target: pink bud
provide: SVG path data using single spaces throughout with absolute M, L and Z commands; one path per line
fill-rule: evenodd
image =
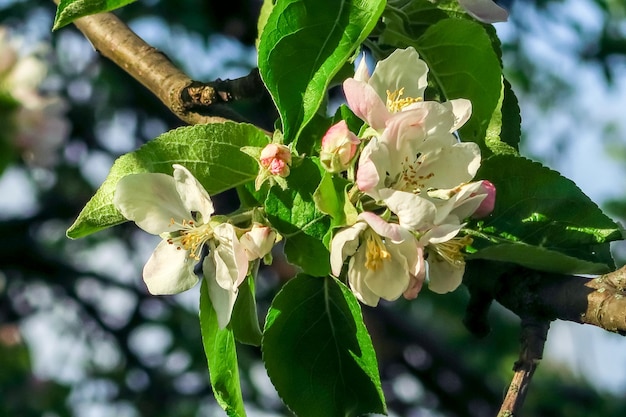
M 481 180 L 480 194 L 486 194 L 486 196 L 471 217 L 477 219 L 483 218 L 488 216 L 494 209 L 495 205 L 496 193 L 496 188 L 490 181 L 486 180 Z
M 255 223 L 252 227 L 250 231 L 246 232 L 240 239 L 240 242 L 244 248 L 249 261 L 262 258 L 270 252 L 276 241 L 277 233 L 270 227 Z
M 360 141 L 358 137 L 349 130 L 346 122 L 343 120 L 330 127 L 322 139 L 320 155 L 320 159 L 324 167 L 330 172 L 336 173 L 346 170 L 355 154 Z
M 289 175 L 290 171 L 289 167 L 292 160 L 291 155 L 291 151 L 287 146 L 279 144 L 271 143 L 266 146 L 261 152 L 260 157 L 260 161 L 263 167 L 267 169 L 271 174 L 285 177 Z

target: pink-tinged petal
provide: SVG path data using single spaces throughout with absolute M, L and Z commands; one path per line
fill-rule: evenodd
M 472 105 L 470 100 L 464 99 L 455 99 L 441 104 L 449 109 L 453 113 L 455 120 L 450 132 L 453 132 L 457 130 L 461 127 L 468 121 L 471 116 L 472 110 Z
M 397 49 L 385 59 L 378 62 L 369 83 L 374 88 L 378 95 L 386 100 L 387 95 L 387 91 L 395 92 L 403 88 L 403 97 L 418 98 L 422 98 L 424 91 L 427 86 L 427 80 L 428 68 L 425 62 L 420 59 L 418 54 L 414 48 L 409 47 L 405 49 Z
M 387 121 L 386 128 L 382 133 L 380 141 L 388 146 L 390 160 L 389 165 L 398 172 L 401 168 L 401 163 L 407 160 L 413 160 L 418 152 L 418 148 L 422 145 L 426 137 L 424 126 L 424 121 L 428 114 L 427 110 L 419 108 L 418 109 L 408 110 L 396 113 Z
M 189 220 L 190 214 L 177 192 L 174 178 L 166 174 L 154 173 L 129 174 L 118 181 L 112 202 L 125 218 L 133 221 L 142 229 L 149 233 L 156 235 L 166 232 L 173 232 L 171 218 L 179 222 L 184 219 Z
M 374 130 L 381 130 L 385 128 L 385 123 L 390 115 L 385 103 L 372 87 L 366 83 L 349 78 L 343 82 L 344 93 L 349 107 L 357 116 L 369 124 Z
M 397 215 L 401 226 L 407 229 L 415 231 L 421 231 L 432 227 L 436 216 L 436 206 L 430 201 L 418 195 L 411 193 L 402 191 L 398 191 L 390 189 L 384 189 L 380 191 L 381 197 L 389 209 Z
M 459 4 L 464 8 L 469 15 L 485 23 L 490 23 L 503 22 L 508 20 L 508 12 L 499 6 L 494 2 L 490 0 L 459 0 Z
M 377 194 L 370 194 L 377 189 L 384 179 L 379 174 L 377 164 L 373 157 L 377 160 L 388 160 L 388 152 L 386 147 L 380 145 L 376 138 L 372 138 L 368 144 L 364 148 L 359 158 L 358 169 L 356 175 L 356 183 L 360 191 L 370 195 L 375 198 L 377 198 Z M 385 170 L 381 169 L 384 176 Z
M 458 266 L 453 265 L 431 253 L 432 256 L 429 257 L 428 262 L 429 289 L 436 293 L 443 294 L 454 291 L 461 284 L 465 269 L 465 264 Z
M 359 246 L 359 236 L 368 226 L 364 223 L 356 223 L 355 225 L 342 229 L 336 233 L 331 241 L 330 250 L 330 261 L 332 274 L 337 277 L 340 275 L 343 264 L 346 258 L 353 255 L 357 250 Z
M 358 81 L 366 82 L 366 83 L 370 80 L 370 75 L 366 60 L 366 56 L 362 55 L 361 59 L 355 71 L 355 74 L 353 78 Z
M 394 242 L 398 242 L 402 241 L 401 229 L 398 224 L 389 223 L 383 219 L 379 216 L 371 212 L 364 212 L 359 214 L 358 218 L 366 222 L 378 235 L 389 238 Z
M 481 181 L 481 186 L 482 190 L 486 195 L 480 204 L 480 205 L 473 214 L 472 218 L 478 219 L 486 217 L 493 212 L 495 206 L 496 196 L 496 189 L 494 185 L 490 182 L 486 180 Z
M 209 195 L 200 182 L 192 175 L 190 171 L 181 165 L 173 164 L 174 170 L 173 176 L 176 182 L 176 187 L 183 203 L 189 212 L 197 212 L 201 214 L 203 222 L 208 222 L 209 218 L 214 212 L 214 208 Z
M 416 298 L 424 283 L 426 275 L 426 263 L 424 257 L 424 251 L 423 247 L 417 245 L 410 249 L 414 255 L 410 258 L 406 258 L 409 262 L 409 271 L 410 279 L 409 284 L 403 295 L 406 300 L 411 300 Z
M 276 241 L 277 233 L 270 227 L 255 223 L 252 227 L 250 231 L 246 232 L 240 239 L 240 242 L 246 254 L 249 262 L 251 261 L 265 257 L 272 249 Z
M 225 289 L 220 285 L 218 283 L 216 277 L 217 271 L 217 267 L 212 256 L 206 256 L 203 265 L 203 271 L 204 277 L 208 285 L 208 291 L 212 306 L 216 313 L 219 328 L 224 329 L 230 321 L 233 309 L 238 293 L 238 288 Z
M 184 250 L 180 250 L 174 245 L 169 244 L 164 239 L 157 247 L 145 265 L 143 271 L 143 278 L 150 293 L 156 295 L 161 295 L 176 294 L 188 290 L 198 282 L 198 278 L 194 272 L 194 268 L 197 263 L 195 259 L 189 257 L 189 252 Z

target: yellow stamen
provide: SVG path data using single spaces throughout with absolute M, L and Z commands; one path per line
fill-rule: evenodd
M 399 112 L 405 107 L 411 104 L 419 102 L 423 100 L 421 97 L 415 98 L 409 97 L 403 98 L 402 96 L 404 92 L 404 87 L 392 92 L 388 90 L 386 91 L 387 95 L 387 99 L 386 104 L 389 111 L 394 113 Z
M 200 259 L 203 244 L 213 237 L 213 228 L 208 224 L 204 224 L 196 225 L 195 220 L 188 220 L 184 219 L 179 223 L 172 218 L 170 221 L 170 226 L 176 226 L 179 231 L 172 233 L 174 234 L 167 239 L 168 244 L 176 245 L 178 250 L 185 250 L 189 252 L 189 257 L 199 261 Z
M 366 260 L 365 264 L 366 268 L 373 271 L 377 271 L 382 265 L 383 261 L 387 261 L 391 260 L 391 254 L 386 249 L 385 245 L 380 236 L 375 233 L 370 231 L 366 238 Z
M 448 241 L 440 243 L 434 245 L 436 253 L 449 263 L 455 266 L 461 266 L 465 262 L 461 250 L 472 243 L 473 239 L 469 236 L 465 236 L 461 237 L 456 237 Z

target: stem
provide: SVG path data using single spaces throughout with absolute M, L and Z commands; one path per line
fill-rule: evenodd
M 549 327 L 549 321 L 542 320 L 538 320 L 534 318 L 522 319 L 521 348 L 519 360 L 515 364 L 513 368 L 515 372 L 505 398 L 497 417 L 512 417 L 520 411 L 526 396 L 531 381 L 535 371 L 543 354 L 543 350 Z

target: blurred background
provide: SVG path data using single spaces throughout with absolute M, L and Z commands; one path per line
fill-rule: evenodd
M 81 34 L 71 26 L 51 34 L 55 6 L 51 1 L 0 0 L 0 249 L 0 416 L 95 417 L 223 416 L 211 393 L 198 323 L 198 288 L 170 298 L 147 295 L 141 276 L 142 267 L 157 241 L 134 226 L 122 225 L 74 242 L 65 237 L 65 230 L 104 179 L 115 158 L 181 123 L 138 83 L 94 51 Z M 571 179 L 615 219 L 626 219 L 626 6 L 622 0 L 518 0 L 510 4 L 510 21 L 495 24 L 503 43 L 505 71 L 521 103 L 523 129 L 522 154 L 540 161 Z M 492 334 L 480 340 L 470 335 L 461 322 L 468 295 L 464 287 L 443 297 L 423 291 L 415 302 L 400 301 L 364 311 L 379 358 L 385 393 L 392 416 L 495 416 L 507 387 L 518 352 L 518 318 L 497 306 L 492 307 Z M 194 79 L 206 81 L 244 76 L 257 65 L 254 44 L 260 0 L 143 0 L 121 9 L 118 15 L 149 43 L 165 52 Z M 588 326 L 557 322 L 552 325 L 544 359 L 537 371 L 525 405 L 524 416 L 626 416 L 626 339 Z M 288 416 L 265 373 L 258 348 L 243 346 L 239 349 L 244 394 L 251 416 Z M 256 287 L 261 317 L 290 269 L 278 256 L 274 267 L 263 269 Z M 274 116 L 265 104 L 237 103 L 237 110 L 256 122 L 270 128 Z M 618 267 L 626 263 L 626 246 L 618 243 L 613 248 Z M 234 204 L 230 195 L 218 197 L 218 208 L 229 212 Z

